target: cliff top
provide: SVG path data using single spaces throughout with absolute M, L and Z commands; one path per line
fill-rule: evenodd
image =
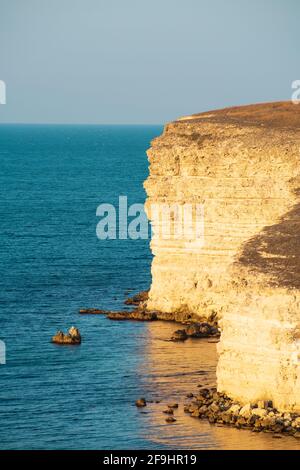
M 287 128 L 293 130 L 300 129 L 300 105 L 296 105 L 291 101 L 287 101 L 283 102 L 276 102 L 255 104 L 243 106 L 233 107 L 206 112 L 180 118 L 175 122 L 179 124 L 187 122 L 199 122 L 203 121 L 207 122 L 229 124 L 235 124 L 239 126 L 262 126 L 272 128 Z

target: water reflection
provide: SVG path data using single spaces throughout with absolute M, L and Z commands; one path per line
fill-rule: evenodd
M 148 404 L 147 410 L 141 413 L 140 419 L 146 421 L 142 427 L 143 438 L 148 440 L 156 447 L 162 446 L 172 449 L 176 448 L 189 449 L 300 449 L 300 443 L 293 437 L 274 438 L 271 434 L 260 433 L 256 434 L 249 431 L 213 425 L 201 420 L 191 417 L 183 412 L 183 403 L 188 400 L 185 397 L 188 392 L 197 392 L 197 385 L 213 386 L 215 382 L 215 372 L 217 359 L 216 344 L 207 340 L 189 340 L 184 343 L 175 343 L 168 341 L 176 327 L 173 323 L 159 322 L 148 323 L 145 333 L 145 351 L 142 375 L 141 373 L 142 388 L 146 396 L 155 400 L 161 400 L 161 403 Z M 165 423 L 166 415 L 162 413 L 169 402 L 179 402 L 179 409 L 175 411 L 176 423 L 170 424 Z

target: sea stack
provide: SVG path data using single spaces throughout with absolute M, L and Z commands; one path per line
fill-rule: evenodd
M 149 152 L 150 174 L 145 184 L 147 194 L 146 211 L 153 224 L 154 236 L 151 245 L 154 256 L 152 267 L 152 283 L 147 304 L 148 309 L 174 313 L 182 308 L 204 319 L 217 318 L 222 331 L 217 372 L 218 391 L 243 404 L 269 399 L 280 410 L 300 412 L 300 152 L 300 107 L 290 101 L 231 108 L 185 117 L 167 125 L 162 135 L 153 141 Z M 196 245 L 192 239 L 176 238 L 165 239 L 159 232 L 160 219 L 154 219 L 152 207 L 156 204 L 202 205 L 204 212 L 204 245 Z
M 81 335 L 78 329 L 73 326 L 69 329 L 69 330 L 67 334 L 61 331 L 58 331 L 52 338 L 51 342 L 56 344 L 67 345 L 77 345 L 81 344 Z

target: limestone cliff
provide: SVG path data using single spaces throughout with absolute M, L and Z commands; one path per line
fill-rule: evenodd
M 184 309 L 206 318 L 217 315 L 221 320 L 222 338 L 219 346 L 218 389 L 241 402 L 271 399 L 279 409 L 300 410 L 300 174 L 300 106 L 282 102 L 225 109 L 183 118 L 166 126 L 163 135 L 154 140 L 149 151 L 150 173 L 145 185 L 148 196 L 146 210 L 151 220 L 153 203 L 204 204 L 204 246 L 196 250 L 188 250 L 184 239 L 164 239 L 158 235 L 151 244 L 154 257 L 152 268 L 152 283 L 147 308 L 170 312 Z

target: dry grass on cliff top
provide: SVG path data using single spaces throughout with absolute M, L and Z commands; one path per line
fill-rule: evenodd
M 291 101 L 287 101 L 283 102 L 277 102 L 253 104 L 245 106 L 232 107 L 213 111 L 196 114 L 178 119 L 175 123 L 184 123 L 185 121 L 200 122 L 204 120 L 207 122 L 230 124 L 236 124 L 240 126 L 262 126 L 271 128 L 286 129 L 286 128 L 295 130 L 300 128 L 300 104 L 296 105 Z

